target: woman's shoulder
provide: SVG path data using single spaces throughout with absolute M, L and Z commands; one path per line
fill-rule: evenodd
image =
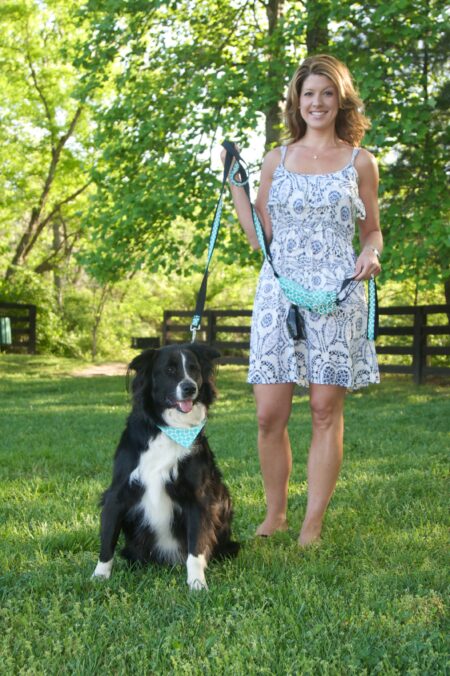
M 277 167 L 278 167 L 282 160 L 282 146 L 278 146 L 268 151 L 263 160 L 262 167 L 262 172 L 272 175 Z
M 367 167 L 376 167 L 377 163 L 376 159 L 373 154 L 363 147 L 357 148 L 358 152 L 355 160 L 355 164 L 362 168 Z
M 376 159 L 372 153 L 363 148 L 359 148 L 358 153 L 355 159 L 354 164 L 359 176 L 360 180 L 367 180 L 378 181 L 378 167 Z
M 278 146 L 267 152 L 267 153 L 264 157 L 264 162 L 270 163 L 274 163 L 274 162 L 278 163 L 281 161 L 283 150 L 282 150 L 284 146 Z

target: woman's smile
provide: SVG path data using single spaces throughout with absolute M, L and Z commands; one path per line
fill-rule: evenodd
M 304 81 L 300 97 L 300 114 L 307 124 L 312 124 L 326 122 L 327 125 L 334 124 L 339 108 L 338 95 L 337 90 L 333 82 L 325 76 L 319 75 L 310 75 Z

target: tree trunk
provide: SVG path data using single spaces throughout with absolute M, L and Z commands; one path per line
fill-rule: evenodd
M 323 52 L 327 52 L 329 45 L 329 37 L 328 24 L 330 8 L 330 0 L 307 0 L 306 6 L 307 12 L 307 33 L 306 37 L 307 51 L 308 55 L 311 55 Z
M 110 294 L 111 286 L 110 284 L 106 283 L 104 287 L 102 287 L 99 301 L 97 306 L 94 310 L 94 320 L 92 328 L 92 338 L 91 353 L 92 359 L 95 359 L 97 352 L 97 345 L 98 333 L 103 315 L 104 308 L 109 295 Z
M 63 301 L 62 296 L 62 278 L 58 269 L 57 268 L 53 270 L 53 275 L 55 291 L 56 298 L 59 309 L 62 310 Z M 54 252 L 58 252 L 61 247 L 61 240 L 60 225 L 58 219 L 53 220 L 53 248 Z
M 280 118 L 281 112 L 279 103 L 271 105 L 270 109 L 265 112 L 265 139 L 266 137 L 265 145 L 266 149 L 270 149 L 279 143 L 280 139 Z
M 448 305 L 450 309 L 450 279 L 448 279 L 444 281 L 444 290 L 447 307 Z M 448 312 L 447 313 L 448 322 L 450 325 L 450 311 Z
M 266 11 L 268 22 L 268 33 L 270 48 L 267 77 L 272 86 L 273 95 L 272 100 L 264 112 L 265 118 L 265 146 L 267 150 L 279 143 L 281 127 L 281 115 L 280 104 L 283 94 L 282 88 L 283 84 L 277 65 L 283 63 L 284 45 L 280 29 L 280 20 L 283 14 L 284 0 L 268 0 L 266 7 Z
M 41 232 L 51 219 L 55 209 L 53 209 L 51 214 L 44 218 L 43 214 L 53 183 L 62 152 L 66 143 L 71 136 L 74 130 L 82 111 L 83 107 L 81 104 L 76 111 L 69 125 L 67 132 L 59 138 L 57 145 L 51 149 L 51 159 L 46 178 L 37 205 L 33 207 L 27 227 L 18 244 L 10 264 L 7 269 L 5 277 L 7 280 L 14 274 L 14 270 L 16 266 L 23 264 L 26 258 L 32 249 Z M 73 198 L 86 188 L 88 183 L 83 188 L 61 202 L 61 204 L 65 203 Z

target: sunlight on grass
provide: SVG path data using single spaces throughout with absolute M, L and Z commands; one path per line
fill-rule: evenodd
M 296 541 L 306 505 L 306 461 L 310 435 L 309 401 L 304 390 L 296 393 L 290 427 L 294 466 L 289 492 L 289 530 L 269 539 L 254 537 L 255 528 L 264 515 L 264 495 L 258 463 L 254 399 L 243 367 L 221 367 L 218 372 L 219 398 L 208 421 L 207 434 L 233 496 L 235 508 L 235 535 L 243 545 L 238 559 L 210 565 L 208 594 L 188 593 L 183 566 L 131 570 L 117 556 L 111 581 L 94 584 L 90 579 L 97 557 L 99 520 L 98 498 L 110 481 L 113 453 L 129 409 L 124 377 L 73 378 L 69 375 L 80 364 L 55 358 L 2 356 L 0 456 L 0 604 L 2 673 L 122 673 L 239 674 L 444 673 L 446 661 L 445 623 L 447 575 L 448 519 L 445 484 L 449 435 L 447 391 L 440 386 L 413 387 L 407 379 L 387 378 L 381 386 L 348 396 L 346 407 L 346 450 L 342 474 L 327 514 L 321 546 L 300 551 Z

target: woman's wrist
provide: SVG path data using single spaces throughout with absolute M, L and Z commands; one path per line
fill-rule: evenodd
M 381 254 L 379 250 L 376 246 L 369 244 L 368 244 L 363 247 L 363 251 L 370 251 L 374 253 L 380 261 L 381 255 Z

